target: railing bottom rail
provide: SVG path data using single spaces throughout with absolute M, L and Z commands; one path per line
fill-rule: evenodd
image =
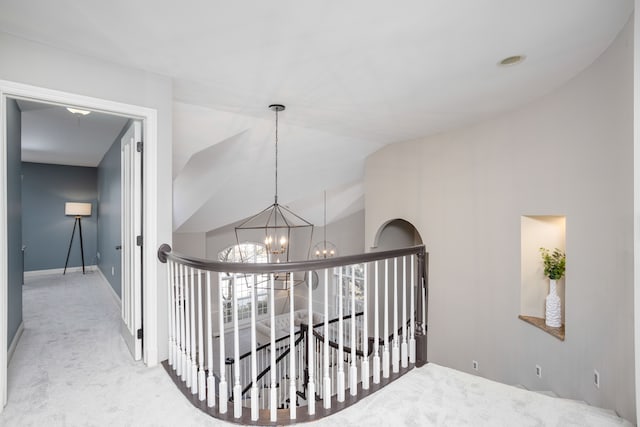
M 251 408 L 243 408 L 241 418 L 235 418 L 232 411 L 222 414 L 218 411 L 218 407 L 208 407 L 206 401 L 199 400 L 197 394 L 192 394 L 190 389 L 166 360 L 161 363 L 176 386 L 193 406 L 205 413 L 215 418 L 232 423 L 244 425 L 278 426 L 283 425 L 294 425 L 298 423 L 320 420 L 345 409 L 380 390 L 401 377 L 413 369 L 414 365 L 410 364 L 408 368 L 400 368 L 398 373 L 390 372 L 389 378 L 381 378 L 379 383 L 375 384 L 371 383 L 368 389 L 363 389 L 359 382 L 357 397 L 346 392 L 344 402 L 338 402 L 336 394 L 332 398 L 331 408 L 325 408 L 321 405 L 317 405 L 315 415 L 310 415 L 305 411 L 298 411 L 296 419 L 289 419 L 289 409 L 279 409 L 278 419 L 275 423 L 270 421 L 270 411 L 266 409 L 259 411 L 259 417 L 257 421 L 251 421 Z

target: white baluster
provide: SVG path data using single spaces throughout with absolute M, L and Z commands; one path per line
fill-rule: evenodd
M 328 273 L 329 269 L 324 269 L 324 328 L 323 332 L 324 336 L 324 343 L 323 341 L 324 352 L 323 363 L 324 361 L 323 396 L 323 406 L 327 409 L 331 408 L 331 378 L 329 368 L 329 360 L 330 356 L 329 343 L 329 315 L 328 308 L 329 304 L 328 295 L 329 284 Z
M 399 326 L 398 325 L 398 279 L 397 256 L 394 260 L 394 287 L 393 291 L 394 295 L 393 302 L 393 316 L 394 337 L 392 347 L 392 370 L 395 374 L 399 372 L 399 363 L 400 355 L 398 331 Z
M 251 372 L 252 376 L 251 399 L 251 417 L 252 421 L 257 421 L 259 416 L 259 404 L 258 397 L 259 399 L 257 379 L 258 371 L 257 367 L 256 342 L 256 298 L 255 291 L 256 277 L 254 274 L 253 278 L 253 282 L 250 288 L 251 306 Z
M 349 382 L 350 394 L 354 397 L 357 393 L 357 378 L 356 355 L 356 348 L 357 342 L 356 331 L 355 289 L 356 285 L 355 280 L 355 267 L 352 265 L 351 292 L 351 316 L 350 320 L 351 326 L 351 335 L 350 339 L 351 353 L 351 365 L 349 371 Z
M 228 387 L 226 379 L 226 366 L 225 362 L 226 358 L 225 347 L 224 316 L 224 309 L 223 292 L 221 280 L 218 280 L 218 306 L 219 328 L 219 357 L 220 371 L 219 394 L 219 412 L 224 415 L 228 409 Z
M 200 402 L 206 399 L 206 388 L 205 384 L 206 380 L 204 368 L 204 345 L 203 341 L 204 327 L 202 309 L 203 309 L 202 288 L 202 271 L 198 270 L 198 350 L 198 372 L 197 385 Z
M 206 290 L 207 310 L 207 362 L 208 372 L 206 384 L 207 392 L 207 406 L 211 407 L 215 406 L 215 378 L 213 375 L 213 343 L 212 316 L 211 297 L 212 299 L 211 290 L 211 272 L 207 270 L 207 286 Z
M 239 419 L 242 415 L 242 388 L 240 380 L 240 363 L 239 340 L 238 308 L 237 299 L 237 277 L 234 273 L 233 280 L 233 287 L 232 296 L 233 304 L 232 308 L 234 329 L 233 331 L 234 339 L 234 385 L 233 389 L 234 411 L 234 417 Z
M 402 308 L 402 334 L 401 353 L 400 351 L 401 359 L 401 365 L 404 369 L 408 367 L 408 353 L 407 330 L 407 309 L 406 305 L 407 299 L 407 275 L 406 256 L 403 256 L 402 260 L 403 264 L 403 275 Z
M 289 360 L 290 366 L 289 381 L 290 419 L 296 419 L 297 386 L 296 381 L 296 373 L 295 336 L 294 313 L 295 308 L 294 305 L 294 282 L 293 273 L 289 273 L 289 295 L 290 299 L 289 303 L 290 307 L 289 315 L 290 339 L 289 347 L 290 345 Z
M 195 289 L 194 268 L 190 268 L 190 303 L 191 307 L 190 312 L 191 317 L 190 319 L 191 325 L 190 329 L 191 333 L 190 341 L 191 347 L 190 355 L 191 359 L 191 393 L 195 395 L 198 391 L 198 379 L 196 359 L 196 338 L 195 307 Z
M 368 340 L 368 266 L 366 263 L 363 265 L 364 271 L 363 294 L 364 307 L 363 308 L 363 315 L 362 348 L 364 355 L 361 365 L 361 369 L 362 387 L 364 390 L 369 389 L 369 363 Z
M 375 261 L 374 268 L 374 341 L 373 348 L 374 352 L 373 359 L 373 384 L 379 384 L 380 380 L 380 363 L 381 365 L 379 350 L 379 268 L 378 270 L 379 265 L 378 261 Z
M 187 353 L 188 345 L 188 321 L 187 323 L 188 307 L 186 274 L 186 267 L 182 264 L 180 269 L 181 291 L 181 303 L 182 343 L 181 345 L 182 349 L 181 353 L 182 371 L 181 377 L 183 381 L 187 382 L 187 378 L 190 378 L 187 367 L 189 366 Z
M 174 359 L 174 369 L 176 370 L 176 374 L 181 377 L 182 373 L 182 334 L 181 311 L 181 292 L 180 288 L 181 284 L 180 273 L 181 269 L 181 265 L 176 263 L 174 267 L 176 276 L 175 278 L 176 282 L 175 291 L 175 304 L 174 308 L 175 312 L 176 332 L 175 338 L 176 342 L 176 353 Z
M 344 334 L 343 327 L 343 285 L 342 274 L 343 268 L 339 266 L 339 280 L 338 291 L 339 295 L 338 328 L 338 361 L 337 384 L 337 398 L 338 402 L 343 402 L 345 398 L 345 381 L 343 347 Z
M 179 334 L 178 314 L 179 310 L 178 303 L 178 289 L 177 266 L 175 262 L 171 262 L 172 270 L 172 310 L 173 336 L 173 367 L 175 371 L 178 365 L 179 366 Z
M 389 377 L 389 368 L 390 358 L 388 336 L 389 338 L 389 333 L 388 329 L 389 325 L 389 312 L 390 306 L 389 302 L 388 287 L 389 276 L 388 259 L 385 259 L 385 272 L 384 295 L 384 330 L 383 343 L 382 366 L 382 371 L 384 379 Z
M 274 275 L 273 272 L 270 276 L 270 305 L 269 309 L 270 317 L 270 325 L 273 325 L 270 329 L 270 381 L 271 379 L 270 388 L 270 419 L 273 423 L 277 421 L 277 395 L 276 372 L 276 358 L 275 335 L 275 311 L 274 288 Z
M 167 280 L 168 300 L 167 298 L 169 316 L 168 317 L 168 365 L 173 366 L 173 322 L 172 318 L 173 308 L 172 286 L 173 288 L 172 271 L 172 260 L 167 260 Z
M 415 287 L 415 273 L 414 266 L 415 256 L 412 255 L 410 259 L 411 281 L 410 290 L 411 288 L 410 301 L 410 321 L 409 344 L 409 362 L 415 365 L 416 361 L 416 352 L 415 329 L 415 303 L 414 299 Z
M 313 280 L 313 271 L 308 271 L 308 332 L 307 336 L 308 342 L 307 341 L 308 353 L 308 385 L 307 389 L 308 399 L 308 415 L 315 415 L 315 396 L 316 392 L 315 388 L 314 369 L 314 360 L 315 344 L 314 346 L 315 339 L 313 333 L 313 304 L 312 300 L 313 294 L 313 288 L 312 284 Z
M 190 303 L 190 282 L 189 277 L 190 267 L 185 266 L 184 287 L 185 330 L 185 354 L 184 379 L 188 388 L 192 387 L 191 386 L 191 338 Z

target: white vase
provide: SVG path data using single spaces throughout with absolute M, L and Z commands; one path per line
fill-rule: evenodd
M 545 317 L 545 324 L 550 327 L 562 327 L 561 318 L 562 314 L 560 297 L 558 295 L 556 289 L 556 280 L 550 279 L 550 284 L 549 293 L 546 298 L 546 302 L 545 306 L 546 310 Z

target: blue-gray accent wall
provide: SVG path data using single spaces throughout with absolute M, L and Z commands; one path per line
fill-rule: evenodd
M 98 266 L 118 296 L 121 296 L 121 251 L 115 248 L 121 244 L 121 138 L 130 125 L 127 124 L 105 155 L 98 167 L 98 251 L 99 255 Z
M 26 246 L 25 257 L 25 271 L 31 271 L 64 268 L 75 219 L 73 216 L 65 216 L 65 202 L 85 202 L 92 203 L 92 216 L 82 218 L 82 228 L 85 265 L 95 265 L 97 249 L 97 168 L 22 162 L 23 181 L 22 196 L 23 205 L 22 220 L 23 241 Z M 79 231 L 76 229 L 69 259 L 68 267 L 82 266 L 80 248 Z
M 7 347 L 10 346 L 22 322 L 22 283 L 23 279 L 22 250 L 22 229 L 21 160 L 21 112 L 15 100 L 8 99 L 7 104 L 7 224 L 8 235 L 7 243 L 8 265 L 8 291 L 7 300 L 8 306 Z

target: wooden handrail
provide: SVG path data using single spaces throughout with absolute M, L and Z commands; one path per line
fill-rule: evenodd
M 371 262 L 396 257 L 411 255 L 422 257 L 426 254 L 425 246 L 421 245 L 404 248 L 322 259 L 279 263 L 235 263 L 215 261 L 189 256 L 172 251 L 171 246 L 163 243 L 158 250 L 158 259 L 164 264 L 168 259 L 190 267 L 196 268 L 200 270 L 228 273 L 261 274 L 300 272 L 312 271 L 316 270 Z

